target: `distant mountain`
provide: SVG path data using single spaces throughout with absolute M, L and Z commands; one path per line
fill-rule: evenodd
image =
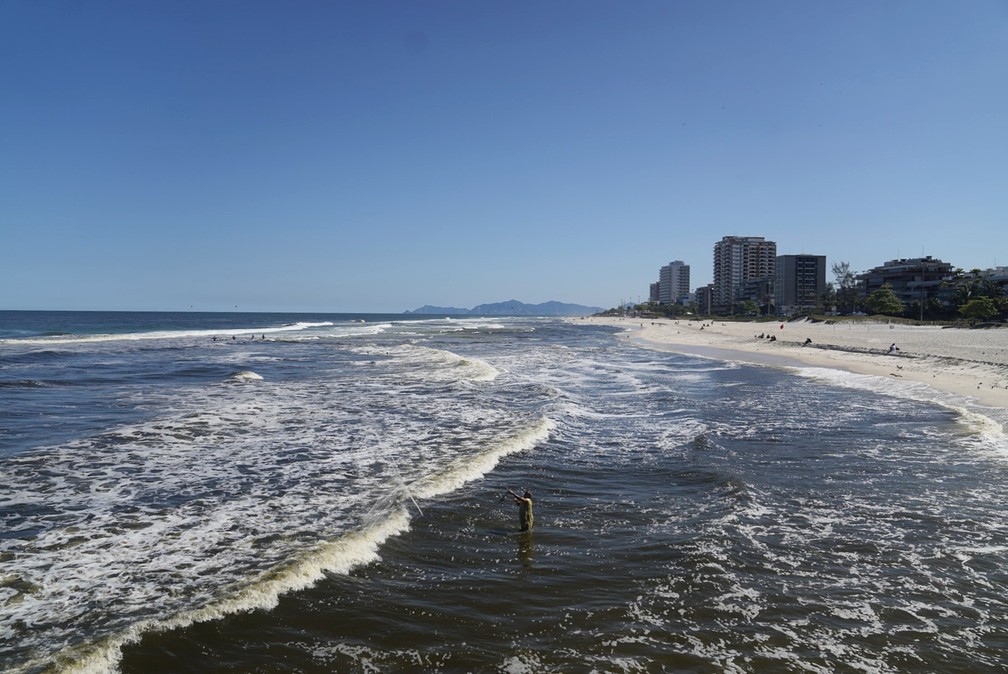
M 434 314 L 464 316 L 578 316 L 589 315 L 602 311 L 601 307 L 595 307 L 551 301 L 533 305 L 514 300 L 509 301 L 479 305 L 470 309 L 465 309 L 453 307 L 440 307 L 428 305 L 405 313 L 418 314 Z
M 412 311 L 407 310 L 403 313 L 410 314 L 424 314 L 459 315 L 468 315 L 471 311 L 467 309 L 452 307 L 443 307 L 428 305 L 426 305 Z

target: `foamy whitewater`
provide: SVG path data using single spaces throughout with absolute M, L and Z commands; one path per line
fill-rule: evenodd
M 0 670 L 13 672 L 420 671 L 872 671 L 1007 671 L 1008 446 L 1002 413 L 913 384 L 819 368 L 791 369 L 749 366 L 646 350 L 619 340 L 615 328 L 549 319 L 451 319 L 392 316 L 0 312 Z M 537 528 L 521 535 L 507 487 L 534 491 Z

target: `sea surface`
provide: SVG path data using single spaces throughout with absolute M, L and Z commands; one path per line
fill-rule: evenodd
M 583 320 L 347 315 L 0 312 L 0 672 L 1008 672 L 1008 443 L 1005 410 L 989 409 L 912 384 L 825 370 L 750 366 L 641 348 L 616 330 Z M 508 489 L 533 491 L 536 527 L 523 535 Z

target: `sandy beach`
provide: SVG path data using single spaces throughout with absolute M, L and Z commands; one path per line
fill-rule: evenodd
M 939 391 L 970 397 L 983 406 L 1008 408 L 1008 328 L 971 329 L 897 325 L 880 322 L 814 322 L 806 319 L 776 322 L 729 322 L 717 320 L 644 319 L 593 317 L 583 320 L 628 328 L 627 336 L 658 348 L 696 355 L 781 367 L 796 366 L 832 368 L 860 374 L 898 378 L 922 383 Z

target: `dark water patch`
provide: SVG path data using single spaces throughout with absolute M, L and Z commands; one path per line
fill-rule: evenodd
M 0 389 L 4 388 L 17 389 L 31 389 L 44 388 L 55 385 L 59 385 L 60 383 L 46 382 L 28 379 L 26 380 L 22 380 L 8 381 L 0 380 Z
M 4 353 L 0 353 L 0 366 L 43 364 L 50 363 L 67 359 L 73 355 L 70 351 L 47 349 L 22 351 L 6 350 L 6 348 Z

